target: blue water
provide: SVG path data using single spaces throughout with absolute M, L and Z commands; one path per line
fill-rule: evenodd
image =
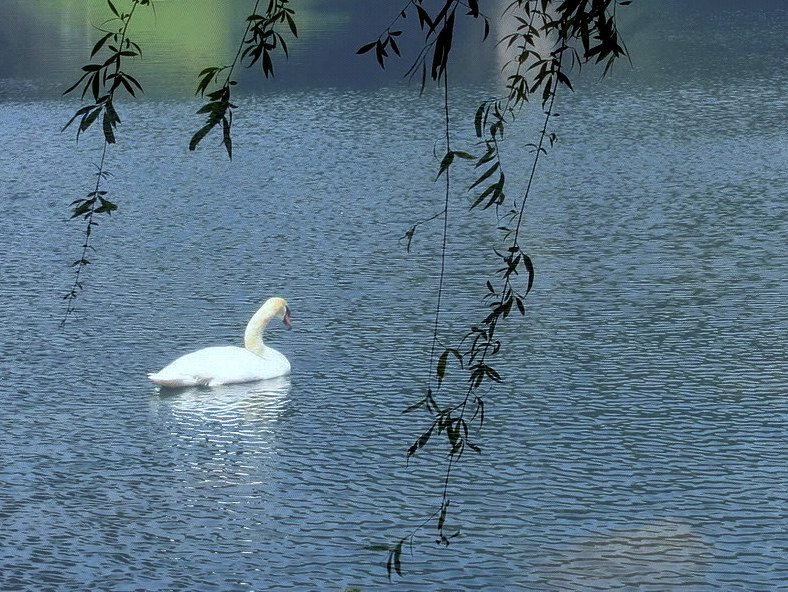
M 401 238 L 411 224 L 436 212 L 443 203 L 432 149 L 441 138 L 441 94 L 396 85 L 373 89 L 296 88 L 239 99 L 232 163 L 213 139 L 191 154 L 186 148 L 199 103 L 186 98 L 123 105 L 121 139 L 110 153 L 108 190 L 121 208 L 98 226 L 77 312 L 64 330 L 58 329 L 80 239 L 80 224 L 66 221 L 70 201 L 90 190 L 98 143 L 58 132 L 77 104 L 54 98 L 9 97 L 0 102 L 2 240 L 0 316 L 0 589 L 5 590 L 433 590 L 777 590 L 788 582 L 788 397 L 787 205 L 785 196 L 784 59 L 770 48 L 751 72 L 732 59 L 701 79 L 686 71 L 666 72 L 648 61 L 561 99 L 555 130 L 561 139 L 544 160 L 527 211 L 526 246 L 538 270 L 526 317 L 509 327 L 498 368 L 506 383 L 486 394 L 486 424 L 476 439 L 484 452 L 463 457 L 452 482 L 450 526 L 462 532 L 447 549 L 435 546 L 432 526 L 417 532 L 401 578 L 387 579 L 383 546 L 404 537 L 438 508 L 446 458 L 437 447 L 406 465 L 404 452 L 426 424 L 424 416 L 400 414 L 424 389 L 436 285 L 439 225 L 421 227 L 408 253 Z M 247 318 L 269 294 L 288 298 L 295 330 L 272 328 L 265 338 L 292 360 L 293 376 L 270 383 L 161 394 L 144 376 L 184 352 L 210 344 L 239 344 Z M 479 320 L 495 232 L 491 212 L 469 215 L 462 185 L 472 172 L 458 169 L 451 211 L 445 340 Z M 517 194 L 538 114 L 525 114 L 507 143 L 512 196 Z M 471 121 L 475 102 L 487 89 L 468 85 L 454 89 L 455 119 Z M 647 48 L 654 30 L 634 22 L 635 47 Z M 715 41 L 731 23 L 723 17 L 706 32 Z M 467 141 L 471 126 L 458 128 L 456 142 Z M 688 30 L 675 43 L 699 43 Z M 785 22 L 778 11 L 762 22 Z

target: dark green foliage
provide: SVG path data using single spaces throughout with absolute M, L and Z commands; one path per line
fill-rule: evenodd
M 90 262 L 86 256 L 90 246 L 91 229 L 98 224 L 95 214 L 110 214 L 118 207 L 106 197 L 107 191 L 100 189 L 101 183 L 109 174 L 104 167 L 108 145 L 116 143 L 116 129 L 121 120 L 114 106 L 115 93 L 120 88 L 133 97 L 144 89 L 135 77 L 123 70 L 123 64 L 130 58 L 140 57 L 142 53 L 141 47 L 129 38 L 128 30 L 137 6 L 150 6 L 150 0 L 131 0 L 131 6 L 128 12 L 119 11 L 112 0 L 107 0 L 108 8 L 114 16 L 104 23 L 104 28 L 99 29 L 104 35 L 94 44 L 90 56 L 91 60 L 104 52 L 108 56 L 102 60 L 82 66 L 83 75 L 63 93 L 68 94 L 82 87 L 81 98 L 92 97 L 93 104 L 81 107 L 65 125 L 61 131 L 65 130 L 79 118 L 76 140 L 101 118 L 104 144 L 93 190 L 86 197 L 72 201 L 72 218 L 82 218 L 86 224 L 81 257 L 71 264 L 76 268 L 74 282 L 64 298 L 68 302 L 65 314 L 61 324 L 65 323 L 75 307 L 75 300 L 82 287 L 81 272 Z M 115 30 L 106 30 L 114 24 Z
M 276 25 L 286 23 L 294 37 L 297 37 L 297 29 L 293 17 L 294 11 L 287 7 L 288 0 L 270 1 L 265 15 L 253 13 L 246 19 L 250 23 L 244 43 L 246 47 L 242 51 L 242 59 L 248 59 L 247 67 L 251 67 L 262 58 L 261 62 L 264 75 L 268 77 L 273 75 L 273 65 L 271 54 L 280 46 L 286 57 L 288 53 L 287 46 L 284 38 L 276 29 Z
M 223 131 L 223 142 L 229 158 L 232 159 L 232 144 L 230 134 L 230 130 L 232 122 L 232 110 L 235 106 L 230 101 L 230 88 L 235 82 L 230 80 L 228 83 L 217 90 L 208 94 L 209 102 L 196 112 L 199 113 L 205 113 L 209 116 L 206 124 L 194 134 L 189 145 L 189 150 L 195 150 L 200 141 L 215 127 L 221 123 Z M 211 77 L 206 76 L 205 80 Z
M 402 548 L 407 539 L 401 539 L 389 552 L 386 568 L 389 579 L 390 579 L 393 572 L 400 576 L 402 575 L 401 560 Z
M 363 45 L 358 49 L 357 54 L 369 53 L 374 47 L 376 60 L 381 67 L 385 67 L 385 61 L 389 56 L 387 49 L 391 49 L 397 56 L 401 54 L 396 39 L 402 34 L 402 30 L 394 28 L 401 19 L 406 19 L 410 13 L 415 12 L 418 20 L 419 26 L 424 35 L 424 44 L 416 59 L 408 71 L 409 76 L 421 71 L 422 89 L 426 82 L 428 63 L 430 76 L 434 80 L 441 80 L 445 74 L 452 46 L 455 22 L 455 15 L 458 8 L 468 8 L 467 15 L 476 19 L 481 18 L 484 24 L 484 39 L 489 34 L 489 23 L 487 18 L 480 13 L 477 1 L 461 2 L 457 0 L 444 0 L 443 4 L 432 16 L 422 0 L 410 0 L 390 25 L 376 40 Z
M 75 300 L 82 287 L 80 276 L 85 266 L 90 263 L 86 256 L 92 229 L 98 223 L 95 214 L 109 214 L 118 207 L 106 197 L 107 192 L 99 188 L 107 175 L 104 166 L 108 145 L 117 143 L 116 130 L 121 121 L 114 105 L 116 91 L 121 89 L 133 97 L 144 89 L 139 81 L 122 68 L 127 60 L 143 55 L 141 47 L 129 38 L 128 33 L 134 13 L 139 6 L 153 6 L 152 0 L 126 0 L 131 5 L 127 12 L 119 10 L 114 0 L 107 0 L 107 7 L 112 15 L 99 30 L 103 34 L 94 44 L 90 54 L 91 60 L 103 55 L 107 57 L 85 65 L 79 78 L 64 94 L 81 89 L 80 98 L 91 97 L 94 103 L 80 108 L 62 129 L 66 130 L 78 119 L 77 139 L 100 119 L 104 138 L 104 145 L 95 188 L 86 197 L 72 202 L 72 218 L 82 218 L 86 224 L 82 256 L 73 263 L 76 268 L 73 286 L 64 297 L 68 302 L 63 324 L 74 310 Z M 273 62 L 270 54 L 280 47 L 287 56 L 287 46 L 277 27 L 285 24 L 293 35 L 298 36 L 293 10 L 287 6 L 290 0 L 269 0 L 266 12 L 258 15 L 258 8 L 261 2 L 257 0 L 253 12 L 247 19 L 247 30 L 231 66 L 206 68 L 200 73 L 197 94 L 205 95 L 209 86 L 217 82 L 220 74 L 226 71 L 226 78 L 219 89 L 207 93 L 209 102 L 197 112 L 207 115 L 207 122 L 193 136 L 188 147 L 194 151 L 203 138 L 217 126 L 221 126 L 223 146 L 231 159 L 233 151 L 231 133 L 233 104 L 230 99 L 232 86 L 237 83 L 230 77 L 237 62 L 246 58 L 249 68 L 260 60 L 265 77 L 273 75 Z
M 113 31 L 98 29 L 105 34 L 95 43 L 90 55 L 92 59 L 105 47 L 110 51 L 104 62 L 88 64 L 82 67 L 84 74 L 62 94 L 69 94 L 82 85 L 81 98 L 89 94 L 93 97 L 94 105 L 80 109 L 64 127 L 64 131 L 78 116 L 82 115 L 78 134 L 86 130 L 95 120 L 100 112 L 106 111 L 108 116 L 105 120 L 110 128 L 114 128 L 120 120 L 111 104 L 116 90 L 121 87 L 133 98 L 138 90 L 142 93 L 142 87 L 135 77 L 121 69 L 123 61 L 128 58 L 140 57 L 142 53 L 140 46 L 128 38 L 128 28 L 137 6 L 149 6 L 149 0 L 132 0 L 131 10 L 127 13 L 120 13 L 111 0 L 107 0 L 108 6 L 115 17 L 105 22 L 104 26 L 117 24 L 117 29 Z M 109 142 L 109 137 L 105 132 Z
M 294 17 L 294 10 L 288 7 L 289 0 L 269 0 L 266 12 L 258 14 L 260 0 L 257 0 L 251 15 L 246 18 L 247 27 L 232 64 L 227 66 L 206 68 L 198 76 L 197 94 L 204 96 L 209 86 L 219 82 L 219 74 L 226 72 L 226 76 L 220 88 L 207 94 L 210 101 L 197 112 L 207 114 L 207 122 L 192 136 L 188 149 L 195 150 L 201 141 L 216 127 L 222 125 L 222 141 L 229 158 L 232 159 L 232 141 L 231 137 L 232 117 L 232 109 L 236 107 L 231 101 L 231 88 L 238 83 L 232 78 L 235 68 L 239 61 L 247 60 L 246 66 L 251 67 L 260 61 L 264 77 L 274 76 L 272 53 L 279 48 L 288 56 L 287 45 L 283 36 L 277 29 L 285 24 L 293 36 L 297 38 L 297 29 Z
M 489 32 L 488 19 L 480 13 L 478 3 L 443 0 L 432 13 L 422 0 L 412 0 L 393 22 L 406 18 L 410 11 L 415 11 L 424 37 L 424 46 L 408 72 L 422 71 L 422 87 L 426 79 L 428 63 L 431 79 L 442 82 L 446 89 L 446 152 L 439 164 L 436 180 L 446 177 L 445 208 L 437 215 L 415 224 L 404 235 L 409 250 L 418 225 L 439 217 L 444 219 L 443 256 L 444 260 L 449 206 L 449 174 L 458 157 L 473 162 L 477 175 L 468 188 L 472 193 L 469 209 L 495 209 L 502 242 L 492 250 L 501 263 L 494 277 L 486 280 L 482 299 L 486 308 L 485 315 L 460 338 L 458 346 L 437 348 L 444 268 L 442 259 L 427 395 L 406 409 L 406 413 L 424 410 L 429 416 L 428 425 L 406 452 L 409 460 L 439 436 L 443 436 L 448 446 L 448 462 L 443 484 L 442 502 L 435 518 L 439 544 L 447 545 L 451 537 L 446 530 L 452 469 L 467 448 L 479 453 L 482 449 L 469 439 L 484 425 L 484 401 L 481 394 L 489 387 L 505 380 L 491 363 L 505 346 L 497 336 L 497 328 L 515 312 L 525 316 L 525 298 L 534 286 L 535 272 L 533 261 L 521 247 L 520 236 L 525 204 L 530 194 L 539 159 L 557 139 L 548 128 L 558 87 L 573 88 L 567 72 L 588 62 L 605 62 L 605 74 L 616 58 L 625 54 L 615 27 L 615 6 L 629 4 L 612 0 L 512 0 L 506 9 L 516 26 L 514 32 L 499 40 L 500 45 L 511 52 L 511 60 L 504 69 L 507 95 L 481 102 L 475 113 L 473 122 L 479 156 L 450 148 L 447 75 L 456 10 L 467 6 L 467 16 L 484 21 L 484 38 Z M 513 202 L 506 194 L 506 177 L 500 153 L 507 126 L 515 121 L 519 112 L 532 96 L 538 97 L 544 113 L 544 122 L 536 141 L 529 145 L 533 155 L 524 193 Z M 459 370 L 467 375 L 466 387 L 457 393 L 455 384 L 443 396 L 453 402 L 442 406 L 436 402 L 437 392 L 445 389 L 450 359 L 456 359 Z M 366 53 L 375 48 L 378 64 L 385 66 L 386 50 L 400 31 L 392 31 L 393 24 L 376 40 L 361 47 L 357 53 Z M 400 574 L 401 549 L 403 540 L 389 550 L 387 572 Z
M 390 30 L 385 33 L 376 41 L 364 45 L 357 51 L 357 55 L 366 53 L 374 48 L 375 52 L 376 58 L 381 67 L 384 67 L 384 58 L 388 57 L 387 48 L 390 48 L 397 56 L 401 55 L 400 51 L 395 39 L 402 34 L 402 31 L 396 30 Z

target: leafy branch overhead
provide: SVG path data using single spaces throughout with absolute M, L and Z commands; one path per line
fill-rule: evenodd
M 122 62 L 129 58 L 140 57 L 142 53 L 141 47 L 128 37 L 128 28 L 137 6 L 148 6 L 151 0 L 135 0 L 130 11 L 126 13 L 119 12 L 111 0 L 107 0 L 109 8 L 115 16 L 104 24 L 116 23 L 119 27 L 113 31 L 101 30 L 104 34 L 94 45 L 90 55 L 92 59 L 106 47 L 110 53 L 103 62 L 90 63 L 82 67 L 83 73 L 77 81 L 62 94 L 69 94 L 82 86 L 81 98 L 84 99 L 89 92 L 95 103 L 79 109 L 71 119 L 67 122 L 62 131 L 68 128 L 77 118 L 81 118 L 77 133 L 77 138 L 97 120 L 98 116 L 103 114 L 102 120 L 104 136 L 107 143 L 115 143 L 114 131 L 120 119 L 114 107 L 113 101 L 116 91 L 121 88 L 134 98 L 137 91 L 142 92 L 142 87 L 136 78 L 122 69 Z
M 420 28 L 424 35 L 424 44 L 406 75 L 410 76 L 421 69 L 422 89 L 426 81 L 428 65 L 431 79 L 440 80 L 446 71 L 453 40 L 456 12 L 458 8 L 467 9 L 467 15 L 476 19 L 481 18 L 484 24 L 483 41 L 488 37 L 490 29 L 489 20 L 479 12 L 478 0 L 463 2 L 456 0 L 446 0 L 443 6 L 433 15 L 425 8 L 423 0 L 410 0 L 394 20 L 376 40 L 363 45 L 357 50 L 357 54 L 364 54 L 374 50 L 376 59 L 381 67 L 385 68 L 385 61 L 389 56 L 388 49 L 398 56 L 402 56 L 396 40 L 404 31 L 395 28 L 400 20 L 405 20 L 410 12 L 415 12 Z
M 557 139 L 548 127 L 559 87 L 573 88 L 568 73 L 588 63 L 605 63 L 606 74 L 616 58 L 627 54 L 616 30 L 616 8 L 630 2 L 610 0 L 511 0 L 503 14 L 515 28 L 497 42 L 511 56 L 503 71 L 506 93 L 500 97 L 486 100 L 477 107 L 473 122 L 477 143 L 474 150 L 455 150 L 450 147 L 448 127 L 448 98 L 446 102 L 446 151 L 439 164 L 436 179 L 446 177 L 446 206 L 440 215 L 444 220 L 444 247 L 447 239 L 450 168 L 461 159 L 472 163 L 477 173 L 468 189 L 472 194 L 469 209 L 495 209 L 502 242 L 492 249 L 500 264 L 494 276 L 486 281 L 482 297 L 487 309 L 482 319 L 472 324 L 456 345 L 435 349 L 439 340 L 437 316 L 426 395 L 405 410 L 406 414 L 423 409 L 430 416 L 426 427 L 406 451 L 409 460 L 440 435 L 449 447 L 441 506 L 435 515 L 439 543 L 449 545 L 446 525 L 452 469 L 467 448 L 479 453 L 480 447 L 471 439 L 484 424 L 484 388 L 504 380 L 491 362 L 504 346 L 497 329 L 514 311 L 525 316 L 525 298 L 534 286 L 535 265 L 520 243 L 525 204 L 530 195 L 539 159 Z M 480 13 L 477 2 L 442 0 L 431 13 L 424 0 L 411 0 L 376 40 L 359 47 L 357 54 L 373 52 L 379 65 L 385 68 L 389 48 L 398 56 L 401 28 L 393 28 L 415 11 L 423 38 L 422 48 L 408 71 L 408 76 L 421 69 L 422 88 L 428 75 L 445 86 L 457 11 L 484 22 L 483 40 L 490 34 L 489 19 Z M 506 178 L 500 153 L 506 130 L 532 96 L 538 97 L 545 117 L 536 141 L 530 145 L 533 155 L 520 199 L 507 197 Z M 456 394 L 448 393 L 449 404 L 439 401 L 438 394 L 446 389 L 446 378 L 451 361 L 466 378 L 466 386 Z M 388 574 L 401 574 L 401 547 L 412 535 L 389 547 Z M 415 223 L 405 234 L 409 250 L 418 226 L 439 216 Z M 437 311 L 439 315 L 443 271 L 439 281 Z
M 63 93 L 68 94 L 80 88 L 82 100 L 89 95 L 93 100 L 92 104 L 81 107 L 60 131 L 64 131 L 79 119 L 76 139 L 101 118 L 104 143 L 94 187 L 87 195 L 72 202 L 72 218 L 83 218 L 86 224 L 81 255 L 72 265 L 77 269 L 71 289 L 64 296 L 68 303 L 63 324 L 74 310 L 75 300 L 82 287 L 81 272 L 91 262 L 87 257 L 92 229 L 97 223 L 95 214 L 108 214 L 117 209 L 117 205 L 108 199 L 106 190 L 101 189 L 101 182 L 110 175 L 104 168 L 108 145 L 116 143 L 116 128 L 122 122 L 114 106 L 115 93 L 121 89 L 133 97 L 144 90 L 138 80 L 123 69 L 124 62 L 142 55 L 141 47 L 129 38 L 128 30 L 137 6 L 151 6 L 150 0 L 132 0 L 129 12 L 119 11 L 112 0 L 107 0 L 108 7 L 113 16 L 99 29 L 103 34 L 93 47 L 89 58 L 106 55 L 105 59 L 90 63 L 82 67 L 83 75 Z M 109 31 L 112 25 L 117 27 Z
M 128 36 L 133 16 L 139 7 L 154 7 L 153 0 L 106 0 L 107 7 L 112 16 L 98 28 L 102 35 L 95 43 L 90 54 L 91 62 L 83 66 L 81 76 L 64 94 L 80 91 L 80 98 L 91 97 L 93 102 L 78 109 L 65 125 L 63 131 L 77 123 L 77 139 L 97 122 L 101 121 L 104 142 L 94 188 L 85 197 L 72 201 L 72 218 L 84 218 L 86 225 L 81 256 L 73 264 L 76 268 L 74 281 L 71 288 L 64 297 L 68 302 L 63 324 L 73 312 L 76 298 L 82 288 L 81 273 L 90 262 L 88 254 L 92 229 L 97 223 L 96 214 L 110 213 L 118 208 L 101 186 L 108 176 L 105 166 L 108 146 L 116 142 L 116 132 L 121 119 L 115 107 L 116 91 L 122 90 L 132 97 L 143 91 L 142 84 L 124 68 L 128 60 L 142 56 L 142 48 Z M 246 60 L 248 68 L 260 61 L 265 77 L 273 76 L 272 53 L 281 47 L 286 56 L 288 51 L 285 39 L 278 29 L 285 25 L 293 35 L 298 36 L 293 11 L 288 5 L 289 0 L 269 0 L 265 12 L 257 14 L 262 0 L 256 0 L 253 12 L 247 19 L 246 31 L 234 60 L 230 66 L 206 68 L 200 73 L 197 94 L 207 96 L 210 101 L 197 112 L 207 115 L 207 122 L 192 137 L 189 147 L 193 151 L 202 139 L 217 126 L 222 125 L 222 143 L 232 159 L 231 125 L 234 105 L 231 101 L 231 87 L 237 83 L 231 78 L 238 60 Z M 224 82 L 218 89 L 208 92 L 208 87 L 219 82 L 221 74 L 226 74 Z M 117 8 L 121 1 L 128 6 L 127 10 Z
M 197 114 L 207 114 L 207 122 L 192 136 L 189 146 L 189 150 L 195 150 L 201 141 L 215 128 L 220 125 L 222 129 L 222 142 L 228 155 L 232 160 L 232 144 L 231 133 L 233 109 L 237 107 L 231 101 L 231 88 L 238 83 L 232 78 L 237 64 L 246 60 L 246 67 L 250 68 L 260 61 L 263 73 L 266 78 L 273 76 L 274 72 L 272 55 L 279 47 L 288 57 L 288 49 L 284 36 L 277 30 L 285 24 L 293 36 L 297 38 L 297 29 L 294 17 L 295 11 L 287 5 L 290 0 L 269 0 L 266 11 L 262 14 L 258 14 L 260 0 L 256 1 L 252 14 L 246 18 L 247 27 L 232 64 L 220 67 L 209 67 L 200 72 L 196 94 L 208 97 L 209 101 L 199 110 Z M 224 81 L 218 89 L 207 92 L 208 87 L 219 83 L 221 74 L 225 74 Z

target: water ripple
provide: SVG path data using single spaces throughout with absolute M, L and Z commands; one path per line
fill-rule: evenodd
M 435 177 L 430 128 L 440 109 L 426 113 L 404 91 L 287 93 L 243 101 L 250 121 L 236 140 L 251 147 L 231 162 L 208 150 L 189 155 L 176 141 L 131 130 L 130 152 L 112 165 L 125 206 L 100 228 L 101 247 L 72 329 L 57 333 L 60 299 L 74 238 L 51 232 L 63 217 L 62 198 L 83 182 L 71 145 L 46 144 L 34 162 L 16 157 L 40 142 L 40 121 L 67 119 L 67 104 L 2 104 L 0 169 L 14 204 L 37 202 L 0 219 L 4 296 L 0 301 L 1 348 L 0 588 L 11 590 L 339 590 L 345 588 L 408 590 L 773 590 L 788 579 L 786 424 L 788 382 L 784 174 L 785 141 L 767 112 L 752 115 L 760 133 L 744 132 L 731 107 L 749 104 L 762 87 L 695 88 L 620 88 L 600 97 L 577 94 L 561 119 L 562 134 L 585 141 L 559 143 L 544 164 L 524 235 L 538 271 L 526 318 L 505 336 L 509 353 L 496 364 L 507 383 L 488 394 L 481 455 L 468 455 L 455 467 L 449 521 L 460 533 L 448 550 L 435 547 L 433 527 L 418 533 L 402 579 L 387 583 L 381 545 L 397 540 L 435 511 L 440 501 L 446 450 L 437 447 L 405 463 L 405 452 L 429 418 L 399 412 L 423 395 L 436 279 L 436 228 L 422 228 L 408 254 L 398 240 L 411 223 L 436 212 L 443 202 L 424 189 Z M 239 344 L 248 315 L 266 293 L 289 297 L 295 329 L 287 334 L 274 328 L 265 336 L 291 359 L 294 375 L 278 382 L 160 393 L 144 376 L 180 352 L 212 344 Z M 453 211 L 445 319 L 458 332 L 479 319 L 477 273 L 487 265 L 489 235 Z M 196 105 L 147 103 L 128 107 L 129 115 L 160 131 Z M 92 159 L 89 139 L 76 158 Z M 286 127 L 291 133 L 272 136 L 264 131 Z

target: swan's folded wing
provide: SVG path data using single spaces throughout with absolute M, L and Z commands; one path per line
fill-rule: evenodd
M 184 375 L 166 374 L 163 372 L 147 374 L 149 379 L 160 386 L 172 388 L 199 386 L 207 386 L 211 384 L 213 377 L 201 375 Z
M 158 372 L 148 376 L 152 381 L 164 387 L 214 386 L 224 384 L 242 383 L 273 378 L 289 374 L 291 366 L 284 356 L 272 348 L 267 347 L 262 357 L 242 348 L 231 346 L 221 346 L 205 348 L 182 356 Z

